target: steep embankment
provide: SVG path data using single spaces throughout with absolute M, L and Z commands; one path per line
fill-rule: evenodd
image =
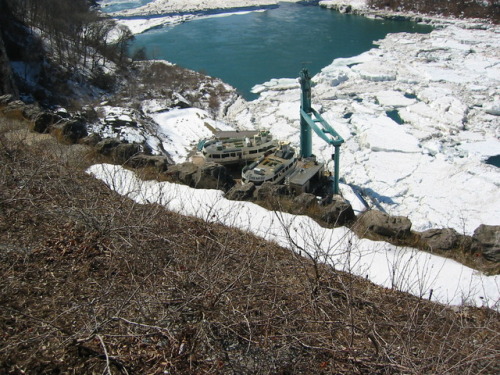
M 380 288 L 365 280 L 350 276 L 239 231 L 200 220 L 174 214 L 155 204 L 139 205 L 110 191 L 105 185 L 84 173 L 83 169 L 97 160 L 90 150 L 82 145 L 64 146 L 47 135 L 26 132 L 27 124 L 2 117 L 0 121 L 0 313 L 0 371 L 11 374 L 82 373 L 102 372 L 135 374 L 156 373 L 191 374 L 208 372 L 221 374 L 280 373 L 311 373 L 412 374 L 462 372 L 498 374 L 499 323 L 498 314 L 490 310 L 464 307 L 452 309 L 391 290 Z

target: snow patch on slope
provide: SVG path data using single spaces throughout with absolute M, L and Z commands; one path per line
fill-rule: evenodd
M 223 197 L 223 192 L 219 190 L 194 189 L 187 186 L 164 182 L 138 180 L 134 173 L 119 166 L 102 164 L 93 166 L 88 169 L 88 173 L 103 181 L 120 194 L 125 195 L 139 203 L 158 203 L 175 212 L 251 232 L 263 238 L 300 253 L 301 249 L 306 249 L 311 256 L 339 270 L 346 271 L 368 279 L 379 285 L 404 291 L 422 298 L 428 298 L 432 292 L 432 300 L 447 304 L 485 306 L 495 309 L 499 309 L 500 291 L 500 276 L 486 276 L 457 262 L 428 253 L 408 248 L 399 248 L 387 243 L 361 239 L 345 227 L 330 229 L 321 227 L 309 217 L 269 211 L 251 202 L 230 201 Z

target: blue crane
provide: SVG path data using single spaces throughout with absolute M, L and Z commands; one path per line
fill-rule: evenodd
M 300 122 L 301 126 L 300 145 L 300 156 L 303 158 L 309 158 L 314 156 L 312 153 L 312 130 L 323 140 L 334 147 L 334 153 L 331 158 L 334 162 L 333 191 L 334 194 L 339 194 L 340 145 L 345 141 L 311 105 L 311 78 L 307 69 L 303 68 L 300 73 L 301 95 Z

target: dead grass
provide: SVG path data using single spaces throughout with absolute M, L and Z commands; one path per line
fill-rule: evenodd
M 490 310 L 464 307 L 453 309 L 391 290 L 381 288 L 365 280 L 335 271 L 247 233 L 171 213 L 156 205 L 139 205 L 110 191 L 104 184 L 83 173 L 81 165 L 61 162 L 41 143 L 13 142 L 0 132 L 0 374 L 46 374 L 67 373 L 90 374 L 457 374 L 495 374 L 499 372 L 500 322 L 498 314 Z

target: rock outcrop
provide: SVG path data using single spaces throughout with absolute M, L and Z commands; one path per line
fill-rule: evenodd
M 178 164 L 169 168 L 168 174 L 179 181 L 189 186 L 202 189 L 219 189 L 225 191 L 229 191 L 235 184 L 234 179 L 229 174 L 224 166 L 214 163 L 209 163 L 199 166 L 189 162 Z
M 420 233 L 420 238 L 426 248 L 431 251 L 442 250 L 449 250 L 458 248 L 463 242 L 463 237 L 465 236 L 460 235 L 457 231 L 451 228 L 443 228 L 441 229 L 430 229 Z
M 86 124 L 82 119 L 65 119 L 55 124 L 50 127 L 50 133 L 56 137 L 60 142 L 67 143 L 75 143 L 88 135 Z
M 254 192 L 254 198 L 261 201 L 266 200 L 282 195 L 287 195 L 288 191 L 287 187 L 283 185 L 276 185 L 269 182 L 264 182 L 262 185 L 258 186 Z
M 168 172 L 168 175 L 172 177 L 182 183 L 191 187 L 195 186 L 195 176 L 199 168 L 198 166 L 192 163 L 186 162 L 187 163 L 176 164 L 171 167 Z
M 142 150 L 139 144 L 125 142 L 117 138 L 107 138 L 97 143 L 95 147 L 96 151 L 103 155 L 110 157 L 116 163 L 120 164 L 124 164 L 128 162 L 131 158 L 141 153 Z
M 122 142 L 117 138 L 106 138 L 97 143 L 95 147 L 97 152 L 103 155 L 107 156 L 111 156 L 113 149 L 117 147 Z
M 401 239 L 408 237 L 410 234 L 412 223 L 407 217 L 399 216 L 390 216 L 383 212 L 376 210 L 369 210 L 359 217 L 356 223 L 357 228 L 361 234 L 365 234 L 374 233 L 385 237 Z
M 476 242 L 476 246 L 478 250 L 482 252 L 483 257 L 491 261 L 496 262 L 500 262 L 500 226 L 485 225 L 481 225 L 474 231 L 473 238 Z
M 239 200 L 237 201 L 249 200 L 253 198 L 253 194 L 256 188 L 254 184 L 250 182 L 250 183 L 241 184 L 237 184 L 232 188 L 230 189 L 226 195 L 226 198 L 232 200 Z
M 307 209 L 313 207 L 317 205 L 317 199 L 315 195 L 314 194 L 306 193 L 302 193 L 293 199 L 294 206 L 296 206 L 297 210 L 303 212 Z
M 31 130 L 35 132 L 42 133 L 48 133 L 50 127 L 58 123 L 62 118 L 56 114 L 51 112 L 45 111 L 39 113 L 36 117 L 32 123 Z
M 354 211 L 350 203 L 345 200 L 342 196 L 338 195 L 333 195 L 331 203 L 321 206 L 321 219 L 330 224 L 337 226 L 341 226 L 354 221 L 356 218 Z
M 212 163 L 208 163 L 201 166 L 198 170 L 195 176 L 195 187 L 203 189 L 219 189 L 224 191 L 228 191 L 235 185 L 235 181 L 229 174 L 226 168 L 220 164 Z

